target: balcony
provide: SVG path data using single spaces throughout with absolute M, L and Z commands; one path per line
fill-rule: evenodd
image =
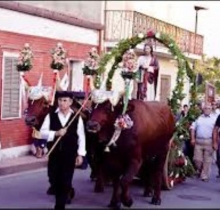
M 131 37 L 136 35 L 140 33 L 146 34 L 147 30 L 151 29 L 157 32 L 161 32 L 169 34 L 176 42 L 180 48 L 183 52 L 197 55 L 201 56 L 203 53 L 203 36 L 197 34 L 195 38 L 195 33 L 160 20 L 135 11 L 107 10 L 105 13 L 105 41 L 110 42 L 117 42 L 123 39 Z M 163 46 L 160 42 L 156 42 L 156 46 Z M 196 37 L 196 46 L 194 50 L 195 39 Z

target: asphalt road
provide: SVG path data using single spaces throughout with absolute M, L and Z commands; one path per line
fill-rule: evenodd
M 136 183 L 133 184 L 131 191 L 134 201 L 132 208 L 148 208 L 152 209 L 171 208 L 220 208 L 220 179 L 215 178 L 216 172 L 216 168 L 213 164 L 213 170 L 211 178 L 209 182 L 203 182 L 195 178 L 193 179 L 188 179 L 182 184 L 177 185 L 172 191 L 162 191 L 162 202 L 161 206 L 154 206 L 149 203 L 151 199 L 142 197 L 143 192 L 143 188 Z M 46 191 L 48 187 L 46 169 L 37 170 L 0 177 L 0 208 L 24 208 L 28 209 L 39 208 L 53 208 L 54 204 L 54 197 L 46 195 Z M 72 203 L 66 207 L 68 208 L 86 208 L 88 207 L 97 209 L 98 208 L 106 208 L 106 207 L 110 200 L 111 194 L 111 186 L 107 186 L 103 194 L 97 194 L 93 192 L 94 183 L 89 180 L 89 170 L 81 170 L 77 169 L 74 177 L 73 184 L 76 190 L 76 195 Z

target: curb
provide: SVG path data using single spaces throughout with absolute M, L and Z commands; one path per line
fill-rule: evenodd
M 45 168 L 47 165 L 47 158 L 45 157 L 39 159 L 34 156 L 24 156 L 20 157 L 11 159 L 2 160 L 0 164 L 0 176 L 4 176 L 6 175 L 13 174 L 26 171 L 34 170 L 42 168 Z

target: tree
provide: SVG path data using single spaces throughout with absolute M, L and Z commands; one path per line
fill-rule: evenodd
M 195 64 L 195 70 L 196 72 L 201 74 L 203 78 L 203 83 L 199 85 L 197 91 L 200 93 L 204 93 L 205 91 L 205 81 L 212 83 L 214 86 L 215 84 L 217 94 L 220 94 L 220 80 L 219 82 L 220 76 L 220 58 L 215 57 L 209 58 L 204 55 L 203 55 L 201 60 L 197 60 Z

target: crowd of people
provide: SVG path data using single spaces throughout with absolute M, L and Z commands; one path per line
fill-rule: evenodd
M 220 106 L 217 102 L 213 101 L 212 103 L 207 103 L 202 106 L 202 104 L 198 104 L 199 109 L 200 107 L 201 112 L 200 116 L 192 123 L 190 127 L 189 132 L 190 139 L 185 139 L 183 147 L 183 151 L 185 155 L 189 157 L 193 164 L 196 170 L 196 176 L 205 182 L 209 181 L 211 170 L 212 162 L 216 162 L 218 168 L 218 172 L 217 177 L 220 178 L 220 142 L 219 138 L 220 118 Z M 177 122 L 182 118 L 186 117 L 188 113 L 189 108 L 187 104 L 185 104 L 182 109 L 176 117 Z

